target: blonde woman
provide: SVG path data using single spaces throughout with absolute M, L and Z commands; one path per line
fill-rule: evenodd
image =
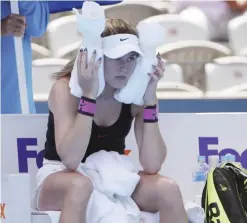
M 141 210 L 149 212 L 160 212 L 160 223 L 188 223 L 179 187 L 175 182 L 158 174 L 166 155 L 166 147 L 159 130 L 156 112 L 157 106 L 156 90 L 158 81 L 163 77 L 164 65 L 157 54 L 158 66 L 154 66 L 153 72 L 149 74 L 151 79 L 144 97 L 145 107 L 128 104 L 122 104 L 115 100 L 113 96 L 116 89 L 120 89 L 124 87 L 134 70 L 141 52 L 138 42 L 137 30 L 121 19 L 112 19 L 107 21 L 105 29 L 102 36 L 108 45 L 104 52 L 104 73 L 106 85 L 102 94 L 96 98 L 99 86 L 98 69 L 102 60 L 96 60 L 96 51 L 88 61 L 87 49 L 82 49 L 78 60 L 78 80 L 83 92 L 82 98 L 76 98 L 70 94 L 69 84 L 70 76 L 74 64 L 72 60 L 61 72 L 57 73 L 57 81 L 50 92 L 49 101 L 49 115 L 47 135 L 47 140 L 45 146 L 44 166 L 39 170 L 38 177 L 45 178 L 38 186 L 36 193 L 36 209 L 43 211 L 53 210 L 61 212 L 59 223 L 85 223 L 85 213 L 87 204 L 93 189 L 92 180 L 74 171 L 79 165 L 91 154 L 103 149 L 107 151 L 115 151 L 123 155 L 125 147 L 125 138 L 129 133 L 133 120 L 137 144 L 139 148 L 139 158 L 144 171 L 140 172 L 141 179 L 133 194 L 133 198 Z M 49 163 L 61 162 L 67 167 L 68 171 L 51 172 L 43 171 Z

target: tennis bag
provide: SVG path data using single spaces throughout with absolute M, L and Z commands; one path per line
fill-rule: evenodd
M 243 168 L 239 165 L 235 163 L 224 163 L 217 167 L 211 169 L 208 174 L 206 183 L 203 191 L 202 198 L 202 206 L 206 214 L 205 223 L 247 223 L 247 170 Z

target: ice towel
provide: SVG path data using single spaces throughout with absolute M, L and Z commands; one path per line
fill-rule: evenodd
M 119 54 L 120 57 L 132 51 L 140 52 L 140 57 L 134 72 L 129 79 L 127 83 L 123 88 L 116 91 L 115 94 L 115 99 L 122 103 L 131 104 L 142 105 L 144 104 L 143 97 L 150 79 L 151 78 L 147 74 L 153 71 L 152 65 L 157 65 L 156 48 L 163 43 L 165 36 L 165 29 L 160 24 L 154 23 L 149 23 L 141 21 L 137 26 L 137 30 L 139 38 L 133 35 L 127 34 L 118 34 L 102 38 L 101 35 L 105 27 L 105 15 L 104 10 L 100 5 L 95 2 L 89 2 L 85 1 L 83 5 L 81 14 L 75 9 L 77 25 L 78 30 L 83 36 L 81 48 L 87 48 L 89 59 L 95 49 L 97 53 L 97 59 L 106 55 L 114 55 Z M 81 97 L 83 93 L 78 83 L 77 63 L 76 63 L 79 53 L 78 53 L 72 72 L 70 82 L 69 83 L 71 94 L 77 97 Z M 105 86 L 104 69 L 103 59 L 98 73 L 99 79 L 99 88 L 97 96 L 99 96 L 103 91 Z M 126 39 L 126 42 L 121 41 Z

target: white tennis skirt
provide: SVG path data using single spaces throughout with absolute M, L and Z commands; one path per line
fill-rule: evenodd
M 41 188 L 44 181 L 48 176 L 54 173 L 62 171 L 69 171 L 65 165 L 60 161 L 56 161 L 44 159 L 43 161 L 43 165 L 38 171 L 36 178 L 36 185 L 37 185 L 32 195 L 32 208 L 38 210 L 40 210 L 38 205 Z

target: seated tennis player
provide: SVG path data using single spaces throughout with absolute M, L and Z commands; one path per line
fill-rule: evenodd
M 174 181 L 158 174 L 166 156 L 166 147 L 161 135 L 158 124 L 158 118 L 156 114 L 157 105 L 156 90 L 158 81 L 162 78 L 164 70 L 164 64 L 157 54 L 158 65 L 153 67 L 153 73 L 147 73 L 151 78 L 144 97 L 145 106 L 138 106 L 131 104 L 122 104 L 114 99 L 114 92 L 124 87 L 135 69 L 141 50 L 138 43 L 138 38 L 136 29 L 121 19 L 112 19 L 106 21 L 106 28 L 102 34 L 102 38 L 115 38 L 104 53 L 104 60 L 96 58 L 97 52 L 93 53 L 92 57 L 88 59 L 87 49 L 82 49 L 78 60 L 78 80 L 83 93 L 81 99 L 71 95 L 69 86 L 69 82 L 74 61 L 67 64 L 62 71 L 56 74 L 58 80 L 51 90 L 48 103 L 49 107 L 49 115 L 47 135 L 47 140 L 45 146 L 45 161 L 55 164 L 62 162 L 70 171 L 60 171 L 54 172 L 51 167 L 51 172 L 42 171 L 45 165 L 39 170 L 38 176 L 45 178 L 38 186 L 35 200 L 38 210 L 45 211 L 52 210 L 61 212 L 59 223 L 80 223 L 85 222 L 85 214 L 88 201 L 93 190 L 93 185 L 90 179 L 75 171 L 81 162 L 85 161 L 88 156 L 102 149 L 109 151 L 114 151 L 124 155 L 125 145 L 125 139 L 129 132 L 133 121 L 136 139 L 139 150 L 139 159 L 144 171 L 139 173 L 141 178 L 132 196 L 141 211 L 152 212 L 160 212 L 160 223 L 188 223 L 187 217 L 179 187 Z M 103 93 L 97 97 L 99 87 L 98 70 L 102 61 L 104 61 L 104 75 L 106 84 Z M 130 34 L 128 38 L 129 51 L 127 53 L 124 41 L 125 34 Z M 114 50 L 118 41 L 121 46 Z M 125 49 L 124 55 L 121 49 Z

